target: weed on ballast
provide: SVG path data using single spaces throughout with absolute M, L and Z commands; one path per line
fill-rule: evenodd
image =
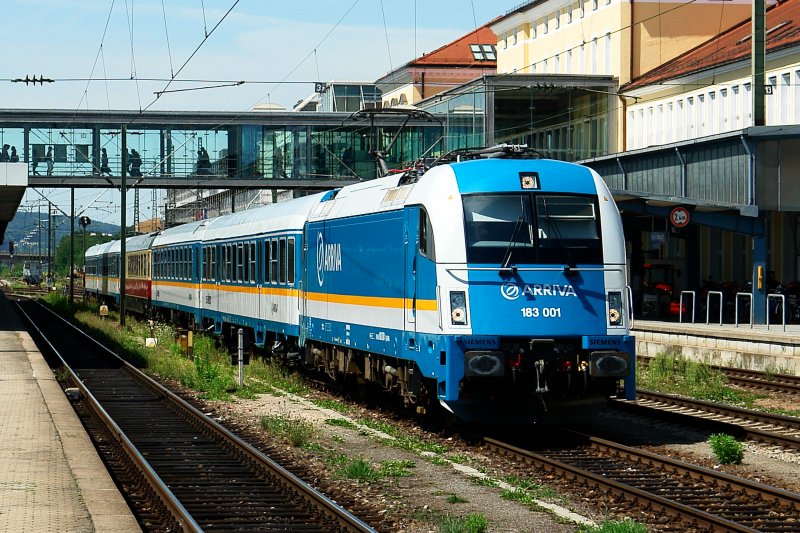
M 307 446 L 316 434 L 316 430 L 311 422 L 303 419 L 290 417 L 289 415 L 274 415 L 262 416 L 259 420 L 259 427 L 263 430 L 282 437 L 289 441 L 293 447 L 302 447 Z
M 462 497 L 455 494 L 450 494 L 447 498 L 447 503 L 453 504 L 468 503 L 468 500 Z
M 713 453 L 717 459 L 721 464 L 741 464 L 744 457 L 744 448 L 741 442 L 737 441 L 733 436 L 725 434 L 712 434 L 709 439 L 710 446 Z
M 462 517 L 446 516 L 441 519 L 439 526 L 439 533 L 484 533 L 488 528 L 488 522 L 486 518 L 481 512 L 477 514 L 470 514 Z
M 603 522 L 603 524 L 597 527 L 590 527 L 582 526 L 578 531 L 578 533 L 647 533 L 648 529 L 645 525 L 626 518 L 625 520 L 619 521 L 613 521 L 607 520 Z

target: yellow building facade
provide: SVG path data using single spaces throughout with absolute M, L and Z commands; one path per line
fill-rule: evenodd
M 495 20 L 490 26 L 497 37 L 497 74 L 564 74 L 580 76 L 604 75 L 613 77 L 622 85 L 701 44 L 738 23 L 750 17 L 751 5 L 749 0 L 676 2 L 653 0 L 580 0 L 566 4 L 553 0 L 530 2 Z M 615 142 L 610 144 L 611 150 L 624 151 L 626 142 L 626 100 L 620 97 L 619 106 L 613 112 L 617 126 Z

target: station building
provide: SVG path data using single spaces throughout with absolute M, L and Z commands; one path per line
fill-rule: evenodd
M 763 322 L 770 272 L 786 285 L 800 277 L 800 223 L 798 219 L 795 151 L 797 115 L 800 99 L 796 28 L 798 1 L 767 2 L 766 27 L 766 126 L 754 126 L 750 73 L 752 2 L 670 2 L 593 0 L 568 3 L 542 0 L 528 2 L 489 23 L 496 36 L 497 72 L 420 101 L 418 106 L 446 117 L 445 124 L 474 124 L 472 141 L 525 143 L 551 157 L 584 163 L 596 169 L 608 183 L 623 213 L 638 315 L 647 310 L 650 318 L 678 318 L 679 305 L 645 306 L 643 295 L 649 285 L 671 286 L 670 297 L 676 301 L 684 290 L 702 311 L 706 289 L 719 289 L 726 280 L 726 306 L 730 307 L 737 292 L 750 292 L 756 322 Z

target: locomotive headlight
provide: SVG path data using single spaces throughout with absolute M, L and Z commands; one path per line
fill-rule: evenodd
M 466 297 L 466 293 L 463 291 L 452 291 L 450 294 L 451 321 L 453 325 L 467 325 L 468 321 L 467 318 Z
M 609 326 L 621 326 L 623 323 L 623 304 L 622 293 L 617 291 L 609 292 L 607 296 L 608 310 L 608 322 Z

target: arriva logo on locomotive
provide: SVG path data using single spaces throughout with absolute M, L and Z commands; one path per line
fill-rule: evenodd
M 546 284 L 534 284 L 530 285 L 526 284 L 521 286 L 512 282 L 507 282 L 500 286 L 501 295 L 508 300 L 517 300 L 521 295 L 537 297 L 535 296 L 578 297 L 572 285 Z
M 324 272 L 329 271 L 339 272 L 342 271 L 342 262 L 341 243 L 327 244 L 326 246 L 321 232 L 319 232 L 317 242 L 317 274 L 319 285 L 322 286 L 324 281 Z

